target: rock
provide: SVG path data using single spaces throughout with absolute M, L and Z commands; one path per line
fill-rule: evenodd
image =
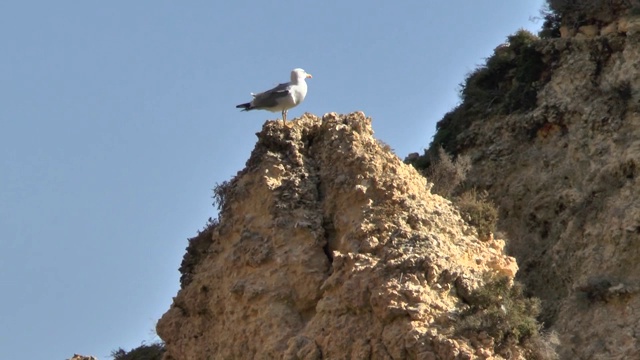
M 360 112 L 347 115 L 326 114 L 322 119 L 308 113 L 294 121 L 290 129 L 272 121 L 265 123 L 247 165 L 225 188 L 225 199 L 219 222 L 193 239 L 186 259 L 190 276 L 156 327 L 165 344 L 168 358 L 179 359 L 345 359 L 472 359 L 477 351 L 466 338 L 451 333 L 457 315 L 465 305 L 455 289 L 457 281 L 468 297 L 469 287 L 482 285 L 484 273 L 514 276 L 517 269 L 514 259 L 504 254 L 502 240 L 480 241 L 448 200 L 429 192 L 426 179 L 374 139 L 370 119 Z M 484 348 L 482 356 L 496 355 Z
M 548 77 L 536 94 L 536 108 L 505 114 L 484 114 L 467 119 L 470 128 L 461 130 L 470 136 L 469 146 L 456 155 L 476 154 L 467 179 L 467 186 L 486 190 L 501 212 L 499 228 L 508 240 L 508 252 L 516 257 L 519 265 L 518 279 L 526 285 L 528 291 L 541 299 L 543 306 L 542 319 L 547 327 L 557 332 L 560 339 L 559 353 L 563 359 L 629 359 L 640 358 L 640 341 L 630 347 L 630 333 L 640 331 L 640 298 L 635 291 L 640 283 L 640 254 L 640 231 L 636 231 L 640 215 L 640 35 L 631 36 L 637 19 L 622 18 L 617 21 L 618 31 L 628 34 L 608 33 L 607 37 L 589 38 L 583 33 L 583 40 L 541 39 L 538 48 L 550 49 L 543 73 Z M 589 278 L 615 279 L 610 286 L 582 292 Z M 603 343 L 592 339 L 606 339 Z M 470 108 L 474 104 L 461 104 Z
M 565 25 L 564 25 L 559 28 L 561 38 L 570 38 L 574 36 L 575 36 L 576 32 L 575 29 L 569 27 Z
M 617 26 L 620 33 L 626 33 L 628 32 L 629 24 L 629 20 L 627 17 L 623 17 L 617 21 L 618 25 L 619 26 Z
M 582 34 L 589 38 L 596 37 L 599 33 L 599 29 L 597 25 L 587 25 L 579 27 L 578 31 Z
M 618 22 L 614 21 L 600 29 L 600 35 L 602 36 L 606 36 L 618 33 Z

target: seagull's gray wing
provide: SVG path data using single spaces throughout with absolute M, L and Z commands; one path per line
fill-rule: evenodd
M 290 89 L 291 83 L 282 83 L 271 89 L 257 94 L 253 94 L 254 98 L 252 102 L 252 107 L 256 109 L 267 108 L 271 108 L 277 106 L 279 103 L 279 99 L 286 97 L 290 94 Z

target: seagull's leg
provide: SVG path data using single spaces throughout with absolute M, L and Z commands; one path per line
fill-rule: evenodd
M 286 119 L 287 111 L 286 109 L 282 111 L 283 125 L 286 126 Z

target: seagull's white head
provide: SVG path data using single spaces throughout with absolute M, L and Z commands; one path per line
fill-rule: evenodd
M 300 68 L 297 68 L 292 70 L 291 75 L 291 81 L 296 83 L 301 80 L 303 80 L 307 78 L 312 78 L 311 74 L 306 73 L 306 71 Z

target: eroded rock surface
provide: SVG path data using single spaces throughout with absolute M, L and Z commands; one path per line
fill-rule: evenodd
M 370 120 L 362 112 L 343 116 L 331 113 L 321 118 L 306 113 L 289 128 L 268 121 L 258 135 L 258 142 L 244 170 L 225 186 L 219 224 L 213 225 L 191 241 L 182 269 L 182 287 L 171 307 L 158 323 L 157 332 L 166 343 L 166 359 L 452 359 L 501 358 L 492 353 L 490 344 L 454 336 L 452 330 L 457 314 L 466 306 L 460 295 L 478 284 L 486 272 L 513 277 L 518 269 L 514 259 L 503 254 L 503 240 L 479 241 L 475 230 L 467 225 L 449 201 L 429 192 L 426 180 L 373 137 Z M 522 358 L 515 347 L 512 359 Z
M 640 247 L 640 32 L 627 32 L 587 38 L 541 40 L 535 45 L 544 56 L 547 83 L 538 91 L 535 109 L 507 114 L 483 114 L 469 119 L 469 127 L 460 133 L 465 142 L 457 153 L 469 155 L 474 161 L 468 180 L 470 185 L 487 190 L 500 210 L 500 228 L 509 239 L 508 252 L 516 257 L 521 268 L 519 276 L 533 294 L 543 299 L 545 324 L 558 332 L 561 340 L 560 352 L 562 359 L 631 359 L 640 358 Z

